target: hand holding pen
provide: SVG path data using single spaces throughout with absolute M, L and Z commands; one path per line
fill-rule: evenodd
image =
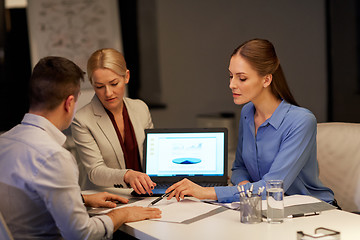
M 152 206 L 163 199 L 167 197 L 171 194 L 171 191 L 172 192 L 175 190 L 171 190 L 170 192 L 164 194 L 161 196 L 157 198 L 148 205 L 148 207 Z
M 217 200 L 216 191 L 215 193 L 214 187 L 203 187 L 195 183 L 194 183 L 188 179 L 185 178 L 180 181 L 176 183 L 175 183 L 166 190 L 169 191 L 175 190 L 166 198 L 169 200 L 173 197 L 174 197 L 179 201 L 185 198 L 185 196 L 191 196 L 200 199 Z

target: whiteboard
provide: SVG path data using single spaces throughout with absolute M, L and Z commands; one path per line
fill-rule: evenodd
M 32 68 L 42 57 L 51 56 L 59 56 L 67 58 L 73 61 L 84 71 L 86 71 L 87 60 L 92 53 L 98 49 L 103 48 L 113 48 L 123 53 L 118 4 L 116 0 L 63 0 L 59 1 L 47 0 L 37 0 L 28 2 L 27 14 L 28 20 L 31 60 Z M 92 88 L 89 82 L 85 80 L 85 84 L 82 85 L 82 89 Z

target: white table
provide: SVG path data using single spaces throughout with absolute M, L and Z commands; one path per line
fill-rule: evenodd
M 319 216 L 303 217 L 292 219 L 287 219 L 281 224 L 269 224 L 265 222 L 257 224 L 246 224 L 240 223 L 240 212 L 230 209 L 189 224 L 170 223 L 166 222 L 154 221 L 149 220 L 125 224 L 119 228 L 128 234 L 140 239 L 164 239 L 178 240 L 201 239 L 219 239 L 223 240 L 234 239 L 259 239 L 266 240 L 270 239 L 285 240 L 296 240 L 296 231 L 302 231 L 308 234 L 314 234 L 314 230 L 319 227 L 324 227 L 341 232 L 341 240 L 360 240 L 360 215 L 355 214 L 343 211 L 335 210 L 324 211 Z M 103 189 L 129 198 L 129 190 L 111 189 Z

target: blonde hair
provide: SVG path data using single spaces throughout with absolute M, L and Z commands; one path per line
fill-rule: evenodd
M 239 54 L 243 58 L 257 71 L 260 76 L 264 76 L 268 74 L 272 74 L 273 78 L 270 86 L 273 94 L 279 99 L 283 99 L 289 103 L 294 105 L 299 106 L 295 100 L 288 86 L 278 58 L 276 54 L 275 49 L 273 45 L 270 41 L 262 39 L 254 39 L 245 42 L 235 49 L 232 54 L 231 57 Z
M 112 70 L 112 71 L 121 76 L 125 76 L 126 74 L 127 69 L 125 60 L 122 54 L 118 51 L 114 49 L 110 48 L 104 48 L 96 51 L 92 54 L 88 60 L 87 65 L 87 72 L 90 83 L 92 83 L 92 77 L 93 73 L 96 69 L 103 68 Z

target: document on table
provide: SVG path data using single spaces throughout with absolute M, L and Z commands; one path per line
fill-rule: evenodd
M 188 220 L 196 218 L 200 216 L 205 216 L 211 212 L 216 209 L 221 207 L 217 205 L 206 204 L 200 201 L 188 199 L 182 200 L 178 203 L 174 197 L 170 200 L 164 199 L 157 203 L 151 207 L 159 208 L 162 212 L 162 217 L 159 219 L 152 219 L 150 220 L 157 221 L 171 222 L 178 223 L 182 223 Z M 115 208 L 107 209 L 109 208 L 93 208 L 88 211 L 90 215 L 105 214 L 115 209 L 124 207 L 137 206 L 147 207 L 154 199 L 152 198 L 142 198 L 144 199 L 127 204 L 123 204 Z
M 309 204 L 318 203 L 322 202 L 322 201 L 314 197 L 307 195 L 293 195 L 289 196 L 285 196 L 284 199 L 284 208 L 292 206 Z M 263 200 L 262 203 L 262 210 L 267 210 L 267 204 L 266 200 Z
M 285 214 L 286 216 L 294 214 L 314 212 L 319 212 L 327 210 L 335 209 L 335 207 L 329 204 L 314 197 L 306 195 L 293 195 L 289 196 L 285 196 L 284 199 Z M 216 204 L 232 209 L 237 210 L 239 207 L 239 202 L 228 203 L 222 204 L 224 203 L 210 202 L 211 203 Z M 262 200 L 262 205 L 263 215 L 265 215 L 266 217 L 267 204 L 266 200 Z
M 172 203 L 164 203 L 168 200 L 163 200 L 154 206 L 159 208 L 162 212 L 162 217 L 159 219 L 153 219 L 151 220 L 158 221 L 175 222 L 180 223 L 208 213 L 215 209 L 220 208 L 220 206 L 206 204 L 200 201 L 196 201 L 188 199 L 185 199 L 179 202 L 178 203 L 174 198 L 175 202 L 173 200 Z M 168 201 L 169 202 L 172 200 Z

